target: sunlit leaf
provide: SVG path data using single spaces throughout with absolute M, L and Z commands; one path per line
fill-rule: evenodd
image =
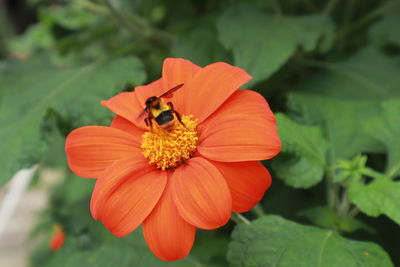
M 316 227 L 306 226 L 287 220 L 277 216 L 265 216 L 254 221 L 249 225 L 241 224 L 237 226 L 232 235 L 232 239 L 228 254 L 228 259 L 233 266 L 249 267 L 252 266 L 295 266 L 299 267 L 320 266 L 332 267 L 355 266 L 372 267 L 379 266 L 384 267 L 393 265 L 389 257 L 383 249 L 377 245 L 371 242 L 361 242 L 343 238 L 334 231 L 324 230 Z
M 380 112 L 366 124 L 366 129 L 370 135 L 383 144 L 388 155 L 388 162 L 386 168 L 386 174 L 390 177 L 394 177 L 400 175 L 400 106 L 400 99 L 394 99 L 382 103 Z
M 351 201 L 365 213 L 370 216 L 376 217 L 383 214 L 386 215 L 398 224 L 400 224 L 400 182 L 391 180 L 388 176 L 387 179 L 377 179 L 367 184 L 365 184 L 359 181 L 355 181 L 350 184 L 349 191 L 349 197 Z
M 266 79 L 279 69 L 294 53 L 300 46 L 306 51 L 313 51 L 321 39 L 320 48 L 325 51 L 330 47 L 334 27 L 330 18 L 322 15 L 290 16 L 285 16 L 279 17 L 269 14 L 265 14 L 253 8 L 243 5 L 237 5 L 227 9 L 220 19 L 217 26 L 219 31 L 220 40 L 226 48 L 233 51 L 234 59 L 234 64 L 247 70 L 253 77 L 252 83 Z M 322 40 L 322 36 L 326 37 Z
M 282 145 L 281 153 L 273 162 L 273 167 L 276 172 L 278 177 L 284 180 L 285 183 L 296 188 L 306 188 L 314 185 L 321 181 L 325 172 L 326 162 L 326 155 L 328 145 L 322 134 L 321 129 L 317 126 L 308 126 L 299 124 L 293 121 L 283 114 L 277 114 L 278 127 Z

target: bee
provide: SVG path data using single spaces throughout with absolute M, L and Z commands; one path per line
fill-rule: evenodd
M 163 98 L 171 98 L 174 92 L 181 88 L 185 84 L 180 84 L 170 89 L 161 95 L 157 97 L 158 96 L 152 96 L 148 98 L 145 103 L 145 107 L 143 111 L 138 115 L 137 120 L 141 119 L 147 113 L 147 117 L 144 119 L 146 126 L 152 128 L 153 119 L 163 130 L 169 131 L 173 128 L 175 124 L 174 115 L 175 115 L 179 122 L 184 126 L 185 126 L 182 121 L 180 115 L 174 108 L 172 102 L 164 103 Z

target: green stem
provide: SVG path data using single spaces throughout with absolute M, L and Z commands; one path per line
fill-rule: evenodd
M 354 206 L 348 213 L 348 217 L 351 218 L 353 218 L 360 212 L 359 208 Z
M 349 199 L 348 201 L 348 196 L 346 188 L 344 188 L 344 190 L 340 198 L 340 203 L 338 204 L 337 211 L 339 216 L 343 218 L 347 217 L 349 212 L 350 206 Z
M 252 212 L 256 215 L 258 216 L 256 217 L 261 217 L 265 215 L 265 213 L 261 205 L 259 204 L 257 204 L 252 210 Z
M 337 194 L 337 190 L 336 186 L 333 181 L 333 171 L 328 167 L 327 166 L 326 173 L 326 181 L 327 199 L 327 203 L 329 208 L 334 209 L 336 205 Z
M 370 168 L 366 167 L 360 172 L 364 175 L 371 177 L 375 179 L 389 179 L 389 177 L 384 175 L 385 174 L 382 174 Z
M 238 224 L 241 223 L 245 223 L 243 224 L 249 225 L 251 222 L 245 217 L 239 213 L 233 213 L 233 217 L 232 215 L 231 219 Z
M 351 33 L 364 27 L 374 20 L 380 16 L 380 15 L 379 11 L 375 10 L 374 10 L 348 26 L 337 32 L 336 37 L 335 36 L 336 41 L 340 40 L 344 38 Z

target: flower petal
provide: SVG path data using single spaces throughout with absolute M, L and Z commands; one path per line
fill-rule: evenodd
M 145 131 L 142 129 L 137 127 L 136 125 L 120 116 L 116 115 L 113 119 L 111 123 L 110 127 L 119 129 L 128 133 L 132 134 L 132 135 L 134 139 L 137 143 L 141 143 L 142 141 L 142 136 Z
M 179 112 L 183 114 L 188 114 L 185 105 L 188 102 L 186 96 L 187 98 L 188 91 L 186 86 L 193 78 L 196 73 L 202 69 L 198 66 L 187 60 L 180 58 L 168 58 L 164 60 L 163 68 L 163 72 L 162 76 L 164 91 L 166 91 L 180 84 L 184 84 L 184 86 L 173 94 L 173 98 L 170 100 L 174 103 L 174 108 Z
M 163 79 L 161 78 L 147 85 L 135 87 L 135 93 L 138 100 L 141 105 L 142 109 L 143 110 L 145 106 L 146 99 L 152 96 L 157 96 L 157 97 L 163 94 L 166 90 L 163 86 Z
M 140 144 L 132 136 L 132 135 L 115 128 L 100 126 L 87 126 L 76 129 L 69 134 L 66 139 L 65 149 L 70 169 L 76 174 L 83 177 L 92 178 L 96 178 L 110 165 L 115 161 L 129 157 L 136 156 L 140 158 L 144 158 L 142 154 L 141 155 Z
M 178 110 L 184 114 L 191 114 L 201 122 L 207 118 L 211 114 L 237 89 L 242 85 L 250 80 L 251 76 L 241 69 L 222 62 L 216 62 L 218 63 L 211 64 L 203 68 L 195 74 L 195 76 L 186 84 L 184 90 L 186 91 L 185 100 L 185 105 L 182 111 Z
M 227 162 L 248 161 L 267 159 L 272 158 L 280 152 L 281 144 L 277 131 L 276 120 L 265 99 L 259 94 L 255 92 L 247 90 L 238 90 L 210 117 L 202 124 L 198 128 L 200 142 L 197 148 L 198 152 L 203 156 L 211 160 Z
M 232 198 L 232 210 L 239 213 L 248 211 L 254 207 L 262 198 L 265 192 L 271 184 L 271 176 L 267 169 L 258 161 L 246 162 L 233 163 L 215 162 L 215 161 L 211 163 L 218 168 L 218 169 L 224 177 L 230 190 Z
M 93 217 L 99 220 L 115 235 L 120 237 L 128 234 L 138 227 L 151 212 L 160 198 L 164 190 L 167 180 L 166 174 L 150 166 L 146 160 L 139 160 L 135 158 L 120 161 L 107 168 L 98 180 L 94 189 L 91 201 L 91 212 Z
M 192 248 L 195 236 L 196 228 L 187 222 L 179 215 L 172 198 L 172 192 L 170 183 L 168 183 L 161 198 L 152 212 L 143 223 L 143 232 L 146 242 L 153 253 L 159 258 L 166 261 L 175 261 L 186 257 Z
M 143 129 L 147 129 L 143 119 L 138 119 L 139 114 L 142 112 L 145 106 L 145 101 L 140 101 L 137 96 L 135 92 L 123 92 L 109 99 L 110 100 L 101 101 L 101 104 L 109 109 L 116 114 L 128 120 L 134 124 L 138 127 Z
M 206 229 L 213 229 L 222 226 L 229 220 L 231 213 L 231 196 L 227 184 L 218 169 L 205 159 L 200 157 L 189 159 L 186 165 L 183 165 L 176 169 L 170 180 L 172 188 L 174 202 L 181 216 L 189 223 L 199 228 Z

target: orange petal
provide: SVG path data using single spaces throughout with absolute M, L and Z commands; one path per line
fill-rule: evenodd
M 272 158 L 280 152 L 281 144 L 277 131 L 276 120 L 265 99 L 259 94 L 253 91 L 245 90 L 239 90 L 234 93 L 217 111 L 202 124 L 198 128 L 200 142 L 197 148 L 198 152 L 203 156 L 212 160 L 227 162 L 246 161 L 252 161 Z
M 224 177 L 230 190 L 232 198 L 232 210 L 239 213 L 248 211 L 254 207 L 262 198 L 265 192 L 271 184 L 271 176 L 267 169 L 258 161 L 246 162 L 232 163 L 214 162 L 211 163 L 218 168 L 218 169 Z
M 227 184 L 218 169 L 205 159 L 200 157 L 189 159 L 185 164 L 176 169 L 170 180 L 172 188 L 174 202 L 181 216 L 189 223 L 199 228 L 206 229 L 213 229 L 224 225 L 230 218 L 232 205 L 231 200 L 231 196 Z
M 120 116 L 116 115 L 113 119 L 111 123 L 110 127 L 119 129 L 121 130 L 129 133 L 132 134 L 132 135 L 134 139 L 137 143 L 141 143 L 142 141 L 142 136 L 145 131 L 142 129 L 137 127 L 136 125 Z
M 65 149 L 70 169 L 76 174 L 83 177 L 92 178 L 96 178 L 111 164 L 115 161 L 129 157 L 136 156 L 140 158 L 144 158 L 140 149 L 140 143 L 132 137 L 132 135 L 115 128 L 100 126 L 87 126 L 76 129 L 69 134 L 66 139 Z
M 237 89 L 242 85 L 250 80 L 251 76 L 241 69 L 222 62 L 216 62 L 218 63 L 211 64 L 203 68 L 195 74 L 195 75 L 185 86 L 185 100 L 186 104 L 181 113 L 186 114 L 191 114 L 201 122 L 207 118 L 211 114 Z
M 181 58 L 168 58 L 164 60 L 163 69 L 163 82 L 164 92 L 180 84 L 186 85 L 192 80 L 194 76 L 201 68 L 189 61 Z M 187 96 L 188 92 L 186 87 L 184 86 L 173 94 L 173 97 L 170 101 L 174 103 L 174 108 L 179 112 L 183 114 L 190 114 L 186 112 L 188 107 L 184 105 L 188 105 Z
M 133 158 L 123 160 L 115 163 L 105 170 L 97 182 L 94 189 L 91 201 L 91 212 L 93 217 L 99 220 L 116 236 L 121 237 L 128 234 L 138 227 L 151 212 L 160 198 L 166 185 L 167 179 L 166 174 L 148 165 L 147 160 L 140 160 Z
M 143 129 L 147 129 L 143 119 L 138 119 L 139 114 L 142 112 L 145 106 L 145 101 L 140 101 L 137 96 L 135 92 L 123 92 L 105 101 L 101 101 L 101 104 L 109 109 L 116 114 L 128 120 L 134 124 L 138 127 Z
M 189 253 L 193 245 L 196 230 L 195 227 L 188 223 L 179 215 L 172 198 L 172 192 L 170 183 L 168 183 L 161 198 L 152 212 L 143 223 L 143 233 L 147 243 L 152 252 L 159 258 L 166 261 L 175 261 L 186 257 Z

